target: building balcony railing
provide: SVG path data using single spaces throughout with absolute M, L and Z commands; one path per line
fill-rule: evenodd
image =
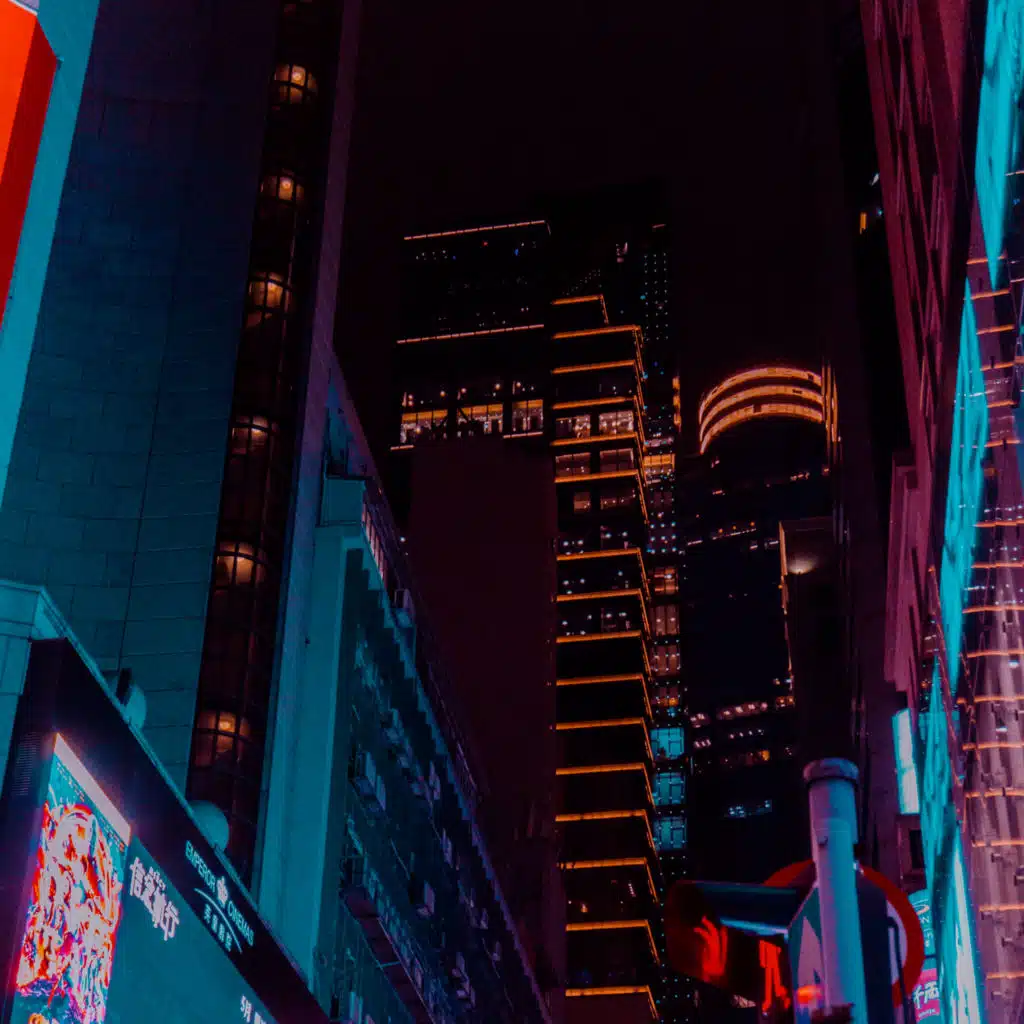
M 635 933 L 646 938 L 645 946 L 655 964 L 661 962 L 650 921 L 646 918 L 579 922 L 567 922 L 566 929 L 572 943 L 573 938 L 581 938 L 585 941 L 593 937 L 594 933 L 625 932 Z

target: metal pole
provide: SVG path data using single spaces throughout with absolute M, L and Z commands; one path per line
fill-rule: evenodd
M 812 852 L 816 869 L 821 921 L 821 942 L 826 1003 L 830 1010 L 848 1005 L 851 1009 L 853 1024 L 868 1024 L 866 992 L 854 853 L 857 823 L 854 787 L 858 776 L 857 766 L 843 758 L 825 758 L 808 764 L 804 770 L 804 778 L 808 786 Z

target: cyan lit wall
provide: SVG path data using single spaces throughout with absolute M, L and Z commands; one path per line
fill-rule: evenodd
M 91 45 L 99 0 L 40 0 L 36 16 L 58 61 L 35 169 L 10 290 L 10 295 L 0 328 L 0 494 L 4 489 L 45 277 Z
M 46 586 L 80 639 L 105 670 L 128 665 L 148 698 L 147 737 L 177 782 L 185 781 L 230 408 L 276 24 L 278 0 L 102 0 L 56 231 L 0 515 L 0 575 Z

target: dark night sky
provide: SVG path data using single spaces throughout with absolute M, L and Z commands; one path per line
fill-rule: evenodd
M 751 0 L 618 0 L 517 0 L 516 4 L 489 0 L 365 0 L 339 318 L 339 350 L 370 439 L 378 446 L 387 442 L 389 349 L 396 335 L 397 255 L 402 233 L 455 226 L 506 214 L 539 213 L 536 195 L 660 177 L 666 182 L 673 210 L 675 326 L 695 382 L 707 372 L 707 354 L 753 353 L 782 339 L 796 344 L 802 269 L 813 251 L 813 221 L 805 201 L 806 147 L 813 136 L 800 112 L 804 90 L 802 0 L 773 5 Z

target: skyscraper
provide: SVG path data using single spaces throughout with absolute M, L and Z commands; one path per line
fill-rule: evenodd
M 706 393 L 699 407 L 699 453 L 684 462 L 680 475 L 683 559 L 680 590 L 684 679 L 688 680 L 688 708 L 693 769 L 689 802 L 691 856 L 697 877 L 733 881 L 760 882 L 774 871 L 804 857 L 807 845 L 794 699 L 780 595 L 779 527 L 782 520 L 827 515 L 831 508 L 821 374 L 815 370 L 783 366 L 754 367 L 729 376 Z
M 650 688 L 654 607 L 646 563 L 650 520 L 644 397 L 643 333 L 634 322 L 612 322 L 606 297 L 587 288 L 617 278 L 598 266 L 552 267 L 548 224 L 539 220 L 407 236 L 406 335 L 399 341 L 402 420 L 393 458 L 394 491 L 411 503 L 409 546 L 416 566 L 431 560 L 438 575 L 436 538 L 446 501 L 456 522 L 465 509 L 516 508 L 526 517 L 525 478 L 511 467 L 532 452 L 555 485 L 557 524 L 557 574 L 521 594 L 525 608 L 490 635 L 512 646 L 554 626 L 555 665 L 538 660 L 531 678 L 518 681 L 521 692 L 550 687 L 558 693 L 545 721 L 519 719 L 521 700 L 498 680 L 492 693 L 511 695 L 481 712 L 500 717 L 528 743 L 557 735 L 558 821 L 567 913 L 567 1016 L 569 1020 L 648 1020 L 657 1015 L 659 899 Z M 503 538 L 516 534 L 494 510 L 474 529 L 496 529 Z M 516 546 L 517 558 L 544 562 L 551 549 L 539 538 L 532 552 Z M 554 599 L 557 621 L 545 627 L 535 614 Z M 461 644 L 473 645 L 466 627 L 477 615 L 470 608 L 461 619 Z M 455 537 L 450 548 L 449 565 L 473 542 Z M 671 470 L 671 450 L 654 454 L 661 474 Z M 547 505 L 539 480 L 533 490 L 538 511 Z M 417 508 L 432 507 L 430 535 Z M 664 799 L 681 801 L 681 771 L 678 784 Z M 490 463 L 483 476 L 466 468 Z M 676 845 L 681 848 L 685 830 L 676 828 Z M 487 480 L 488 498 L 474 497 Z M 643 303 L 637 290 L 630 311 Z M 667 403 L 672 408 L 671 375 Z
M 551 1018 L 478 823 L 480 796 L 471 748 L 435 650 L 332 347 L 360 6 L 316 0 L 221 1 L 198 7 L 155 1 L 137 5 L 103 5 L 76 123 L 74 75 L 84 73 L 88 3 L 48 37 L 68 69 L 58 73 L 51 110 L 75 125 L 73 149 L 48 266 L 41 235 L 20 246 L 2 329 L 29 362 L 23 402 L 5 405 L 18 420 L 1 508 L 5 617 L 18 641 L 3 697 L 3 762 L 12 780 L 8 727 L 22 703 L 26 651 L 45 636 L 70 635 L 87 671 L 108 682 L 100 704 L 129 699 L 127 711 L 155 773 L 178 789 L 174 803 L 226 867 L 214 900 L 225 906 L 236 886 L 247 888 L 325 1012 L 353 1024 L 411 1017 L 446 1024 L 460 1017 L 542 1024 Z M 25 224 L 46 227 L 34 184 Z M 38 328 L 29 285 L 46 279 Z M 22 864 L 3 863 L 4 877 L 21 878 Z

